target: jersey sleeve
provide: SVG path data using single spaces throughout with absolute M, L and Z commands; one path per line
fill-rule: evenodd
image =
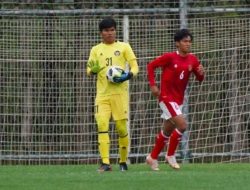
M 127 61 L 129 64 L 130 68 L 130 72 L 134 73 L 133 74 L 133 76 L 136 76 L 139 71 L 138 65 L 136 59 L 136 57 L 130 45 L 127 42 L 126 46 L 125 57 Z
M 155 72 L 156 68 L 161 67 L 163 67 L 169 64 L 171 59 L 170 56 L 171 55 L 167 53 L 165 54 L 164 54 L 150 62 L 147 66 L 147 72 L 149 84 L 150 86 L 154 86 L 156 84 L 155 79 Z
M 198 72 L 198 68 L 200 64 L 200 62 L 197 57 L 194 57 L 194 67 L 193 72 L 196 77 L 197 80 L 199 81 L 203 81 L 204 79 L 204 74 L 202 75 Z

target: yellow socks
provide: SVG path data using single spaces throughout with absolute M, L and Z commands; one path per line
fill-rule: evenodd
M 129 139 L 127 134 L 125 137 L 119 137 L 119 148 L 120 160 L 120 164 L 121 162 L 125 162 L 127 161 L 128 153 Z
M 110 141 L 108 132 L 99 132 L 98 135 L 98 140 L 99 150 L 102 161 L 102 163 L 109 164 L 110 164 L 109 157 Z

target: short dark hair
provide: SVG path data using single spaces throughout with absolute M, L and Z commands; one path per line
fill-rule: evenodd
M 115 20 L 111 17 L 108 17 L 104 18 L 101 22 L 100 20 L 99 27 L 100 32 L 104 29 L 114 27 L 116 30 L 116 24 Z
M 190 30 L 187 29 L 182 29 L 178 31 L 177 31 L 174 37 L 175 42 L 181 41 L 182 39 L 187 37 L 190 36 L 192 42 L 193 38 L 192 34 L 188 31 Z

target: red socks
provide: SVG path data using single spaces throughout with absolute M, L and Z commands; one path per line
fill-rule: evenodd
M 167 156 L 171 156 L 174 155 L 178 145 L 181 139 L 182 135 L 182 133 L 177 129 L 175 129 L 172 133 L 170 137 L 170 138 L 164 135 L 162 130 L 156 137 L 156 141 L 153 149 L 151 153 L 151 157 L 154 159 L 157 159 L 158 157 L 158 156 L 168 141 L 169 139 L 169 144 L 168 149 Z
M 169 145 L 168 149 L 167 156 L 171 156 L 175 154 L 176 149 L 181 139 L 182 135 L 182 133 L 177 129 L 175 129 L 172 133 L 170 137 Z
M 154 159 L 157 159 L 158 157 L 158 156 L 168 141 L 169 137 L 165 136 L 163 133 L 163 131 L 159 131 L 161 132 L 156 136 L 156 141 L 153 149 L 151 153 L 151 157 Z

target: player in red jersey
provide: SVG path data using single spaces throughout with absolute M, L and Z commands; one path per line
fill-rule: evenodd
M 157 58 L 148 64 L 147 67 L 148 78 L 151 90 L 153 95 L 159 99 L 159 104 L 162 111 L 162 115 L 160 116 L 164 119 L 162 131 L 157 135 L 155 144 L 153 149 L 151 153 L 147 156 L 146 161 L 150 166 L 152 170 L 159 170 L 157 158 L 160 153 L 169 140 L 169 144 L 168 149 L 166 156 L 166 160 L 172 168 L 179 169 L 180 167 L 177 162 L 175 156 L 175 152 L 183 133 L 187 127 L 187 123 L 181 111 L 183 103 L 184 95 L 190 76 L 193 72 L 199 82 L 204 80 L 204 68 L 200 63 L 197 57 L 190 52 L 193 37 L 191 33 L 186 29 L 181 29 L 175 34 L 174 39 L 177 47 L 177 51 L 173 52 L 166 53 Z M 160 67 L 162 71 L 161 78 L 160 89 L 157 87 L 155 79 L 155 70 Z

